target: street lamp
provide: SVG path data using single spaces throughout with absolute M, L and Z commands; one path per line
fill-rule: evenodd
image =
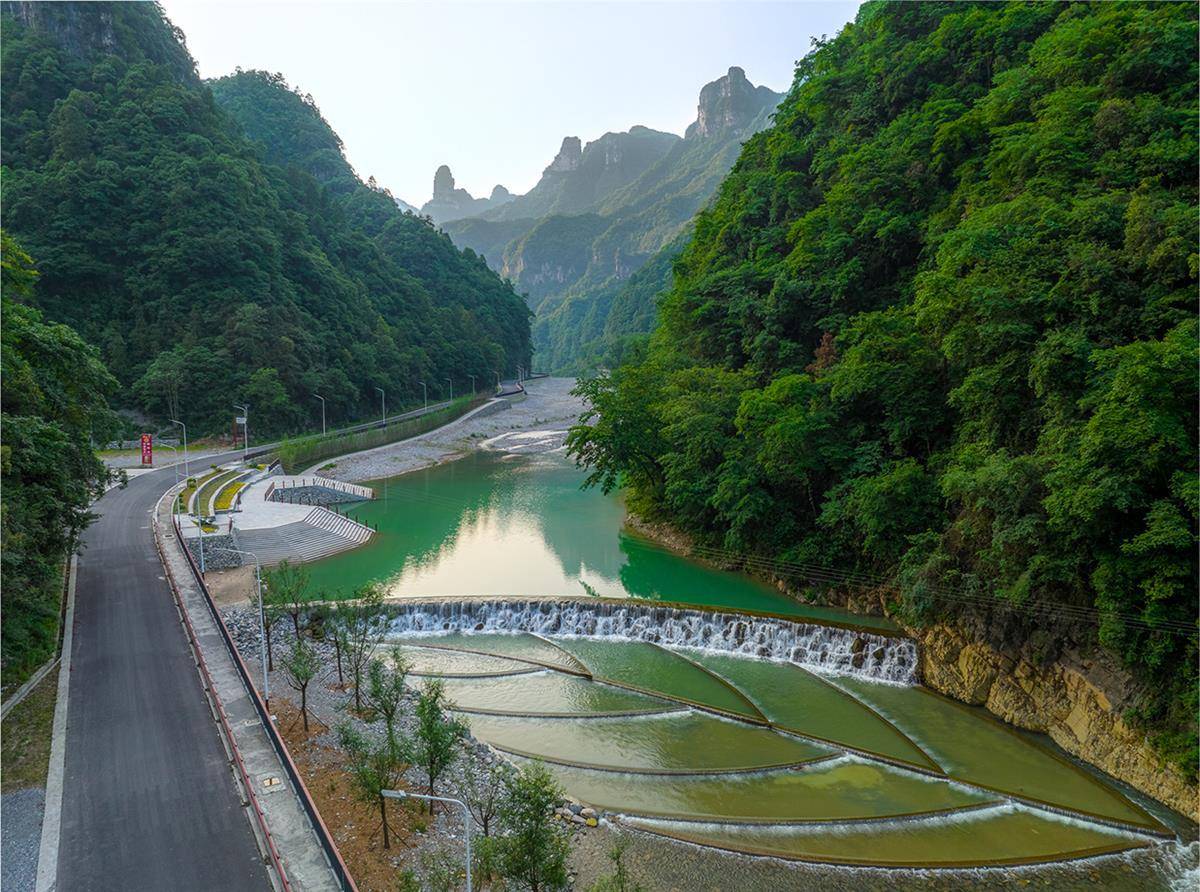
M 261 564 L 258 558 L 254 553 L 242 550 L 229 548 L 221 548 L 214 551 L 240 554 L 249 556 L 254 560 L 256 567 L 256 580 L 258 599 L 260 627 L 260 643 L 263 683 L 264 701 L 269 711 L 269 681 L 267 665 L 267 649 L 265 627 L 264 607 L 262 593 Z
M 410 798 L 454 804 L 462 807 L 464 818 L 466 853 L 466 892 L 472 892 L 471 855 L 471 817 L 467 805 L 461 800 L 449 797 L 443 797 L 400 790 L 382 790 L 380 794 L 384 797 L 401 800 Z
M 472 385 L 472 396 L 474 397 L 476 394 L 476 375 L 468 375 L 471 381 Z
M 423 388 L 424 402 L 424 406 L 427 411 L 428 408 L 427 387 L 425 381 L 418 381 Z
M 495 370 L 497 381 L 497 392 L 502 390 L 501 376 L 501 372 L 499 370 Z
M 325 407 L 326 399 L 319 395 L 314 393 L 313 396 L 321 401 L 322 405 L 322 435 L 324 436 L 326 432 Z
M 244 464 L 248 464 L 248 406 L 243 406 L 236 404 L 232 404 L 234 408 L 239 409 L 242 413 L 243 439 L 243 458 Z
M 179 481 L 178 456 L 178 450 L 174 447 L 160 443 L 158 448 L 166 448 L 171 450 L 175 455 L 173 462 L 173 466 L 175 471 L 176 483 L 177 485 Z
M 386 397 L 384 389 L 377 386 L 374 389 L 380 393 L 382 405 L 382 421 L 386 426 Z
M 171 422 L 180 426 L 183 430 L 184 463 L 185 465 L 185 480 L 191 477 L 190 476 L 188 458 L 186 425 L 182 422 L 172 418 Z
M 449 390 L 450 400 L 453 401 L 453 384 L 452 379 L 448 377 L 446 380 L 449 382 Z

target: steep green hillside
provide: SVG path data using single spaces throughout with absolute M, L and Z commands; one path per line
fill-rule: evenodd
M 476 256 L 462 253 L 429 225 L 400 211 L 388 194 L 357 182 L 312 102 L 289 91 L 281 80 L 252 72 L 237 76 L 221 90 L 228 112 L 199 81 L 179 35 L 152 4 L 74 4 L 3 3 L 3 224 L 38 258 L 41 276 L 35 302 L 48 318 L 69 323 L 98 348 L 123 387 L 124 399 L 160 418 L 182 417 L 192 433 L 228 428 L 233 402 L 250 402 L 262 435 L 319 424 L 320 405 L 311 394 L 326 396 L 331 422 L 373 413 L 378 405 L 376 386 L 386 388 L 391 406 L 420 395 L 418 380 L 489 378 L 493 369 L 511 370 L 529 360 L 528 313 L 522 300 Z
M 608 309 L 631 276 L 654 258 L 657 281 L 663 281 L 678 247 L 673 244 L 715 190 L 736 159 L 744 139 L 767 125 L 779 96 L 763 86 L 752 86 L 738 67 L 702 89 L 696 119 L 683 138 L 635 126 L 628 134 L 607 134 L 579 152 L 578 140 L 566 142 L 533 191 L 477 217 L 444 224 L 456 243 L 476 250 L 527 296 L 538 317 L 535 326 L 536 366 L 541 368 L 572 371 L 594 366 L 616 341 L 630 334 L 649 332 L 654 316 L 654 291 L 646 292 L 644 277 L 640 286 L 624 292 L 625 299 L 646 298 L 645 306 L 624 315 L 625 326 L 608 326 Z
M 855 23 L 803 59 L 772 127 L 749 140 L 712 206 L 698 215 L 647 351 L 583 388 L 598 413 L 571 434 L 571 448 L 604 487 L 624 484 L 638 513 L 671 521 L 707 543 L 738 552 L 880 577 L 895 590 L 895 608 L 915 621 L 982 612 L 997 641 L 1031 640 L 1047 658 L 1066 645 L 1100 643 L 1117 653 L 1144 684 L 1139 714 L 1164 750 L 1193 772 L 1196 766 L 1197 392 L 1196 6 L 1189 4 L 897 4 L 864 5 Z M 1017 609 L 987 610 L 995 597 Z

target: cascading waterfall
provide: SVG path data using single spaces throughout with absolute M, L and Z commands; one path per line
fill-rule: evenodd
M 790 661 L 818 671 L 903 684 L 916 684 L 917 645 L 908 638 L 884 636 L 846 628 L 739 614 L 637 604 L 575 602 L 567 600 L 456 600 L 388 603 L 391 635 L 456 631 L 529 632 L 547 635 L 571 635 L 647 641 L 669 646 L 708 649 L 780 661 Z

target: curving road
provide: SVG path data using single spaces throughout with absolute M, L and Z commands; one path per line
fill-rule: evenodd
M 86 532 L 78 565 L 69 693 L 57 890 L 264 890 L 271 885 L 206 698 L 151 536 L 151 513 L 162 492 L 175 481 L 175 471 L 169 468 L 132 478 L 126 489 L 109 490 L 94 506 L 99 518 Z M 205 461 L 222 461 L 239 456 L 232 453 Z

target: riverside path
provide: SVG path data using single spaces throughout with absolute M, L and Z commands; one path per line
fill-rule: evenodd
M 89 890 L 264 890 L 272 888 L 211 713 L 153 541 L 150 514 L 163 491 L 174 482 L 175 470 L 169 468 L 132 478 L 125 489 L 112 488 L 93 507 L 99 517 L 86 532 L 78 561 L 56 890 L 62 892 Z M 220 462 L 241 454 L 207 458 Z

